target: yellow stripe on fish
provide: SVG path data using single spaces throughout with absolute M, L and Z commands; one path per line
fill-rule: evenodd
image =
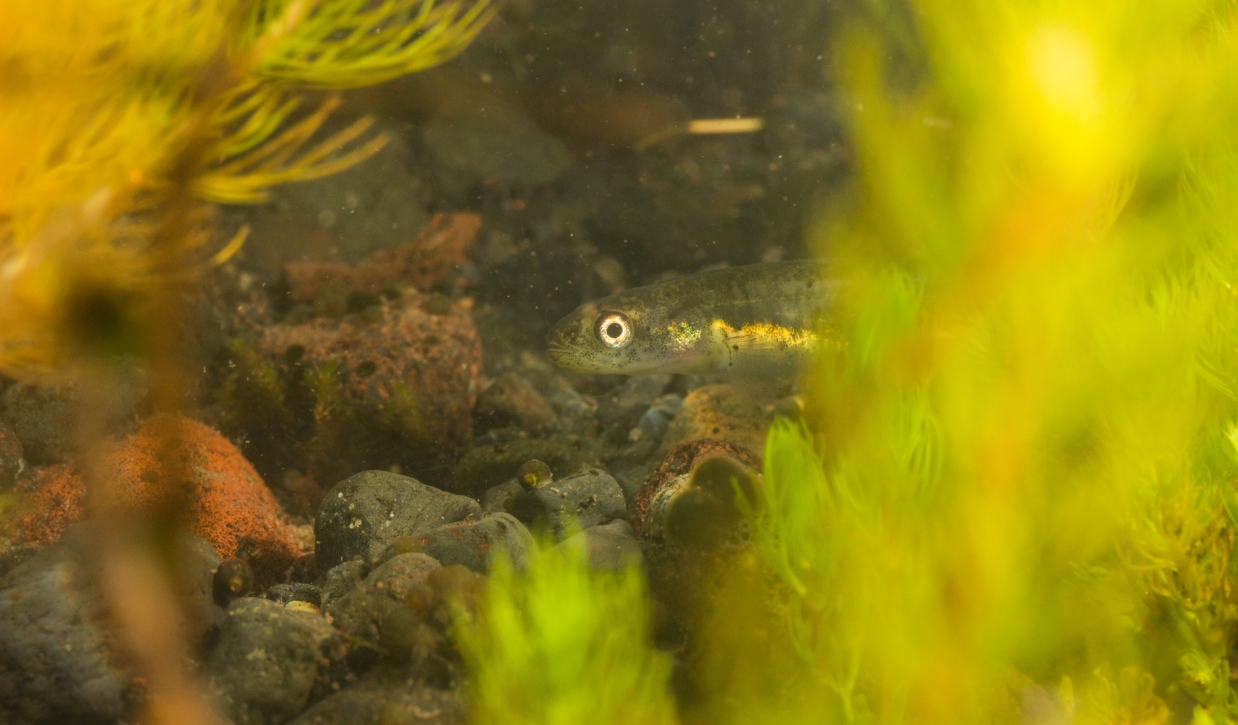
M 828 317 L 839 283 L 826 277 L 826 264 L 814 261 L 761 264 L 715 270 L 634 289 L 583 305 L 555 325 L 547 336 L 549 356 L 557 365 L 573 371 L 632 375 L 666 373 L 681 373 L 745 378 L 792 378 L 813 358 L 829 328 Z

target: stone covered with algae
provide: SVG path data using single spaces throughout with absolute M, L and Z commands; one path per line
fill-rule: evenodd
M 666 456 L 658 467 L 648 478 L 628 510 L 628 518 L 637 534 L 641 534 L 646 522 L 651 503 L 658 492 L 677 478 L 689 474 L 698 460 L 712 456 L 723 455 L 732 457 L 755 470 L 761 470 L 761 457 L 750 450 L 722 440 L 703 438 L 678 445 Z
M 268 475 L 295 465 L 320 483 L 342 479 L 358 470 L 400 468 L 447 475 L 445 465 L 461 453 L 472 437 L 472 410 L 481 384 L 481 345 L 470 315 L 471 299 L 451 300 L 442 294 L 424 295 L 410 288 L 348 292 L 341 316 L 295 317 L 257 329 L 255 337 L 234 344 L 235 371 L 224 395 L 231 428 L 248 440 L 246 450 Z
M 108 448 L 102 457 L 101 470 L 105 487 L 100 505 L 117 514 L 148 514 L 166 507 L 176 493 L 165 473 L 170 469 L 160 457 L 168 435 L 175 437 L 178 462 L 173 468 L 186 475 L 183 506 L 184 523 L 189 530 L 207 540 L 222 558 L 242 558 L 250 563 L 260 584 L 276 580 L 305 551 L 265 482 L 231 442 L 211 428 L 192 419 L 156 417 L 144 422 L 135 432 Z M 47 544 L 55 542 L 70 524 L 87 517 L 85 481 L 77 468 L 68 464 L 42 468 L 20 486 L 29 506 L 17 522 L 19 543 Z

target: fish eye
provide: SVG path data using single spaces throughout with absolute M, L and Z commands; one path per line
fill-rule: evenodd
M 626 316 L 621 313 L 610 312 L 601 314 L 595 325 L 596 335 L 601 342 L 609 347 L 617 349 L 623 347 L 631 341 L 631 326 Z

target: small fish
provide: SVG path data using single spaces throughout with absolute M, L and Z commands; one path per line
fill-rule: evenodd
M 822 344 L 829 312 L 837 295 L 840 282 L 826 278 L 827 264 L 817 261 L 792 261 L 724 268 L 632 289 L 583 305 L 556 324 L 547 335 L 548 355 L 559 367 L 578 372 L 632 375 L 679 373 L 747 379 L 792 379 L 811 361 Z

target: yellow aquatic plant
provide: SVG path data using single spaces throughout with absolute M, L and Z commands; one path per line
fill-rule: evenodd
M 1238 94 L 1238 10 L 1231 1 L 1045 2 L 1038 0 L 913 0 L 901 33 L 875 22 L 853 24 L 835 39 L 836 63 L 848 109 L 856 162 L 851 188 L 824 203 L 817 223 L 823 253 L 837 255 L 847 282 L 837 318 L 844 345 L 826 354 L 810 378 L 808 428 L 777 425 L 767 440 L 763 513 L 751 515 L 760 569 L 777 594 L 762 616 L 782 623 L 785 655 L 737 661 L 727 656 L 744 638 L 726 612 L 753 608 L 742 590 L 721 602 L 702 630 L 702 667 L 715 699 L 701 721 L 940 723 L 1220 723 L 1238 718 L 1230 665 L 1238 629 L 1238 292 Z
M 337 101 L 329 99 L 307 112 L 299 88 L 340 89 L 373 84 L 443 62 L 465 47 L 496 11 L 485 1 L 389 0 L 377 3 L 355 0 L 106 0 L 30 2 L 0 1 L 0 372 L 26 377 L 55 373 L 98 346 L 85 328 L 106 336 L 109 325 L 121 328 L 148 313 L 152 300 L 183 285 L 206 259 L 196 252 L 208 237 L 209 215 L 203 201 L 254 202 L 272 185 L 328 175 L 374 154 L 386 141 L 363 119 L 323 139 L 320 128 Z M 236 249 L 239 241 L 213 253 L 217 261 Z

